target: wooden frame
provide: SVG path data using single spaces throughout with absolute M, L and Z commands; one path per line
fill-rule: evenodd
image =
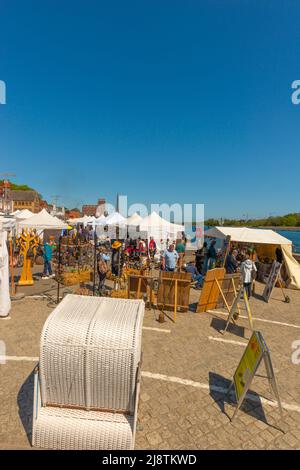
M 169 309 L 173 309 L 174 311 L 173 321 L 176 322 L 177 309 L 180 308 L 187 311 L 189 307 L 189 301 L 190 289 L 192 277 L 190 273 L 169 272 L 164 271 L 160 272 L 159 285 L 157 296 L 157 307 L 162 309 L 162 312 L 165 308 Z
M 240 273 L 233 273 L 231 274 L 225 274 L 223 280 L 218 280 L 221 285 L 222 291 L 227 302 L 230 306 L 233 302 L 239 289 L 241 276 L 240 277 Z M 221 294 L 219 294 L 219 296 L 217 300 L 217 303 L 216 308 L 226 308 L 226 306 L 223 299 Z
M 150 276 L 146 276 L 134 274 L 129 274 L 127 278 L 128 283 L 127 292 L 128 299 L 132 298 L 131 297 L 131 293 L 133 292 L 135 297 L 133 298 L 137 299 L 141 298 L 144 293 L 148 296 L 148 292 L 149 293 L 150 301 L 151 303 L 152 299 L 152 277 Z
M 197 307 L 196 312 L 199 313 L 205 312 L 210 309 L 216 309 L 218 299 L 220 293 L 226 306 L 226 308 L 229 308 L 221 288 L 223 280 L 225 276 L 225 268 L 215 268 L 207 272 Z

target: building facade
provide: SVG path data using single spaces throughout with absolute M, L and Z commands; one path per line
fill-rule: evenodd
M 84 217 L 84 215 L 91 216 L 95 216 L 99 217 L 99 216 L 104 214 L 105 210 L 105 199 L 101 198 L 98 201 L 98 203 L 94 205 L 83 205 L 82 208 L 82 213 Z
M 12 208 L 13 211 L 27 209 L 34 213 L 38 213 L 41 209 L 40 204 L 40 199 L 36 191 L 28 190 L 11 190 Z
M 79 209 L 75 208 L 68 210 L 66 210 L 66 217 L 71 219 L 72 218 L 80 218 L 82 215 L 81 211 Z

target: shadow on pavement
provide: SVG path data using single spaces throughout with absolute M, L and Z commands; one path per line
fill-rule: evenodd
M 245 328 L 241 326 L 231 323 L 228 325 L 227 332 L 231 333 L 242 338 L 245 338 Z M 218 333 L 222 333 L 226 325 L 226 320 L 221 318 L 213 318 L 210 326 L 215 329 Z
M 231 381 L 218 374 L 209 371 L 209 379 L 210 395 L 218 405 L 222 413 L 224 413 L 229 419 L 232 418 L 233 414 L 235 410 L 236 402 L 235 392 L 233 387 L 229 395 L 228 396 L 224 390 L 228 390 L 231 383 Z M 253 399 L 246 398 L 240 408 L 239 413 L 245 413 L 253 417 L 258 420 L 270 425 L 267 421 L 266 418 L 259 395 L 253 391 L 249 391 Z M 228 415 L 225 410 L 225 404 L 230 404 L 228 405 L 234 406 L 231 416 Z
M 33 417 L 33 404 L 34 382 L 34 370 L 33 370 L 22 385 L 19 391 L 17 399 L 18 407 L 18 413 L 27 436 L 27 438 L 31 446 L 32 433 Z

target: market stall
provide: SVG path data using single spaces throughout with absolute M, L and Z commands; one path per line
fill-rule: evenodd
M 224 243 L 226 239 L 230 238 L 230 243 L 231 247 L 240 248 L 251 248 L 254 252 L 254 261 L 256 261 L 258 270 L 258 280 L 264 281 L 268 276 L 272 266 L 273 261 L 276 260 L 276 249 L 281 247 L 283 258 L 283 268 L 281 273 L 282 277 L 285 282 L 287 287 L 292 288 L 300 289 L 300 265 L 294 258 L 292 254 L 292 242 L 274 231 L 269 229 L 257 229 L 245 227 L 215 227 L 210 229 L 206 230 L 204 234 L 206 238 L 212 238 L 221 240 Z
M 122 216 L 119 212 L 117 211 L 110 214 L 106 217 L 99 220 L 95 227 L 97 235 L 100 238 L 105 235 L 111 239 L 125 239 L 127 235 L 127 225 L 126 218 Z
M 9 314 L 11 306 L 11 303 L 9 289 L 9 260 L 7 246 L 7 232 L 3 228 L 1 221 L 0 223 L 0 318 L 7 317 Z
M 184 233 L 184 225 L 174 224 L 161 217 L 160 215 L 153 211 L 150 215 L 144 218 L 140 225 L 140 231 L 147 232 L 148 238 L 153 237 L 159 250 L 161 247 L 161 240 L 166 240 L 168 239 L 172 241 L 177 239 L 179 237 L 180 239 L 183 231 Z
M 50 231 L 60 231 L 68 228 L 68 224 L 64 222 L 58 218 L 50 215 L 44 208 L 40 212 L 22 221 L 18 224 L 20 229 L 26 229 L 34 228 L 40 236 L 46 229 L 48 231 L 48 235 L 50 235 Z

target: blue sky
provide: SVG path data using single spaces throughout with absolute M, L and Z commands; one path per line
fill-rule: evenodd
M 7 105 L 0 105 L 0 172 L 12 172 L 17 174 L 13 181 L 33 186 L 49 200 L 56 194 L 61 196 L 59 202 L 71 207 L 84 203 L 95 203 L 99 196 L 115 203 L 117 192 L 128 195 L 130 203 L 204 203 L 206 216 L 255 217 L 299 211 L 300 132 L 300 107 L 291 103 L 291 83 L 300 77 L 300 1 L 231 0 L 183 1 L 112 1 L 0 0 L 0 79 L 7 83 Z

